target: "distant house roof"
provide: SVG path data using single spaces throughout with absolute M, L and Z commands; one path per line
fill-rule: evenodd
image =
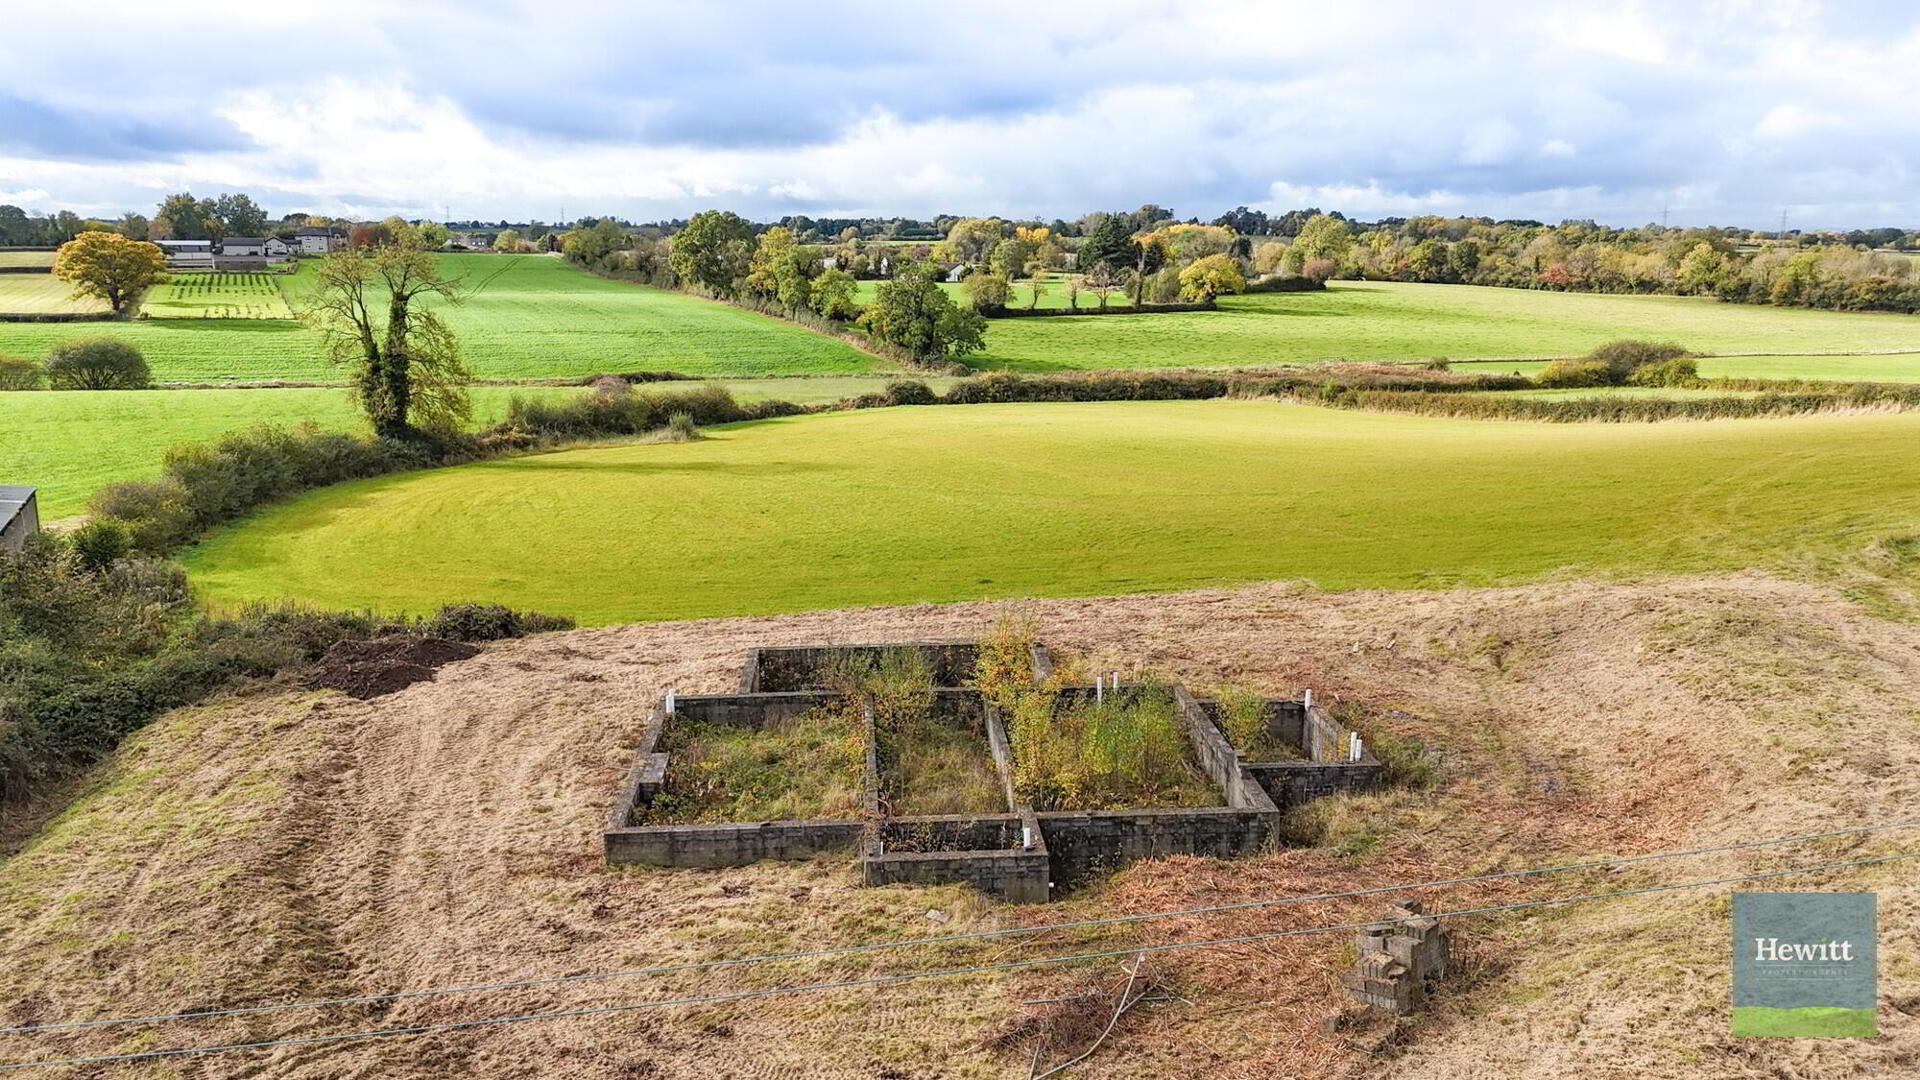
M 226 244 L 253 245 L 263 245 L 267 242 L 267 238 L 261 237 L 226 237 L 222 242 Z
M 297 229 L 296 236 L 329 236 L 344 235 L 344 231 L 334 227 L 303 226 Z
M 0 529 L 11 523 L 23 507 L 34 501 L 37 489 L 32 486 L 8 485 L 0 485 Z
M 156 245 L 164 247 L 183 247 L 199 245 L 211 246 L 212 240 L 200 239 L 198 240 L 165 240 L 153 241 Z

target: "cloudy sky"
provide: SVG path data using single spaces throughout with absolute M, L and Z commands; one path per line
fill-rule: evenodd
M 1675 0 L 1663 3 L 1434 0 L 974 1 L 968 3 L 542 0 L 351 0 L 288 4 L 243 0 L 72 0 L 15 7 L 0 38 L 0 203 L 101 215 L 151 207 L 164 192 L 246 190 L 271 211 L 512 219 L 611 214 L 647 220 L 723 205 L 751 216 L 976 213 L 1054 217 L 1155 202 L 1205 219 L 1239 203 L 1275 211 L 1313 204 L 1358 215 L 1464 213 L 1636 223 L 1775 225 L 1785 208 L 1792 228 L 1920 224 L 1920 4 L 1909 0 Z

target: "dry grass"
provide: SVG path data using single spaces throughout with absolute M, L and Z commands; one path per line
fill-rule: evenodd
M 1031 604 L 1041 635 L 1101 670 L 1164 671 L 1195 686 L 1231 683 L 1385 707 L 1368 721 L 1425 741 L 1440 765 L 1434 787 L 1326 804 L 1295 824 L 1330 845 L 1234 863 L 1175 858 L 1135 866 L 1090 893 L 1051 907 L 998 909 L 960 887 L 861 889 L 841 861 L 696 872 L 604 869 L 596 837 L 649 706 L 661 690 L 724 691 L 748 646 L 823 640 L 909 640 L 985 633 L 995 605 L 924 606 L 587 630 L 500 645 L 391 697 L 365 702 L 304 693 L 181 711 L 135 737 L 81 799 L 0 869 L 0 1021 L 21 1022 L 534 976 L 1336 889 L 1910 816 L 1920 797 L 1920 632 L 1811 587 L 1749 576 L 1636 586 L 1567 583 L 1502 590 L 1325 594 L 1282 586 Z M 1241 948 L 1163 954 L 1152 966 L 1175 1000 L 1140 1005 L 1079 1074 L 1106 1077 L 1863 1077 L 1911 1074 L 1920 1046 L 1915 870 L 1901 866 L 1787 883 L 1787 887 L 1880 889 L 1886 1034 L 1874 1040 L 1730 1040 L 1724 900 L 1690 893 L 1473 921 L 1456 928 L 1467 970 L 1428 1015 L 1398 1027 L 1324 1024 L 1340 1008 L 1346 935 L 1288 938 Z M 108 1075 L 155 1077 L 1024 1077 L 1040 1000 L 1113 983 L 1110 965 L 468 1031 L 464 1034 L 278 1051 Z M 1380 901 L 1341 901 L 901 954 L 641 981 L 627 980 L 205 1024 L 160 1037 L 99 1030 L 5 1049 L 96 1052 L 619 1003 L 669 995 L 1312 925 L 1376 915 Z M 1913 838 L 1897 834 L 1853 844 L 1433 893 L 1442 908 L 1905 849 Z

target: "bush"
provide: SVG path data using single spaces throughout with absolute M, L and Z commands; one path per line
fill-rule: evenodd
M 27 358 L 0 354 L 0 391 L 35 390 L 42 389 L 45 384 L 45 374 L 39 364 Z
M 151 386 L 150 370 L 142 354 L 129 343 L 108 337 L 95 337 L 62 342 L 49 352 L 45 367 L 47 377 L 55 389 L 92 390 L 144 389 Z
M 1535 378 L 1536 384 L 1543 388 L 1578 388 L 1616 385 L 1614 372 L 1606 362 L 1587 359 L 1561 359 L 1548 364 Z
M 521 637 L 529 634 L 574 628 L 575 623 L 571 618 L 551 616 L 535 612 L 517 612 L 500 604 L 462 604 L 444 606 L 421 628 L 426 635 L 464 642 L 483 642 Z
M 1629 375 L 1627 381 L 1629 385 L 1659 387 L 1684 387 L 1696 384 L 1698 380 L 1697 363 L 1692 357 L 1677 357 L 1666 361 L 1648 363 L 1635 368 Z
M 76 557 L 84 568 L 96 572 L 109 568 L 129 554 L 131 549 L 129 529 L 124 523 L 112 518 L 98 518 L 88 522 L 70 534 L 69 542 Z
M 133 551 L 164 552 L 193 536 L 193 515 L 188 503 L 188 493 L 179 481 L 170 476 L 154 480 L 127 481 L 111 484 L 95 493 L 87 505 L 97 520 L 115 520 L 125 528 Z
M 892 406 L 909 405 L 934 405 L 940 403 L 940 398 L 923 382 L 916 380 L 898 380 L 889 383 L 883 392 L 887 404 Z
M 1621 339 L 1601 345 L 1588 353 L 1586 359 L 1605 363 L 1622 382 L 1635 370 L 1646 365 L 1660 364 L 1691 355 L 1686 349 L 1671 343 L 1658 343 L 1629 339 Z

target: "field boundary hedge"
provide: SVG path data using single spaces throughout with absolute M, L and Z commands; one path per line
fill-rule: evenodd
M 1209 301 L 1173 303 L 1144 303 L 1138 306 L 1129 304 L 1121 307 L 1093 308 L 1024 308 L 1002 307 L 979 311 L 985 317 L 991 319 L 1074 316 L 1081 315 L 1141 315 L 1167 313 L 1219 311 L 1217 303 Z
M 52 265 L 44 265 L 42 266 L 0 266 L 0 274 L 45 273 L 52 273 Z
M 1840 391 L 1773 392 L 1747 397 L 1661 398 L 1603 394 L 1571 399 L 1550 399 L 1366 389 L 1339 390 L 1305 401 L 1353 410 L 1464 419 L 1513 420 L 1553 423 L 1604 422 L 1612 423 L 1757 418 L 1861 410 L 1906 411 L 1920 406 L 1920 385 L 1890 384 L 1853 384 Z
M 117 321 L 129 321 L 130 317 L 126 313 L 114 312 L 86 313 L 29 313 L 0 313 L 0 322 L 69 323 Z

